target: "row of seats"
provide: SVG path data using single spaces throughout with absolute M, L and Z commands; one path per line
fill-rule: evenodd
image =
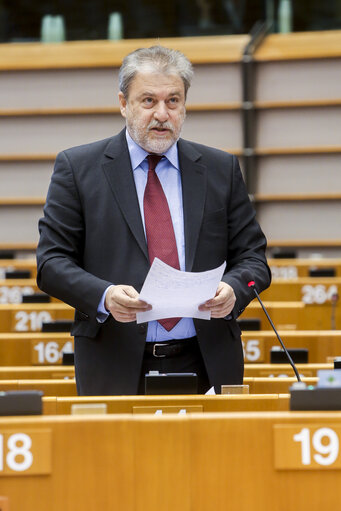
M 51 365 L 55 366 L 62 364 L 63 354 L 73 352 L 73 337 L 67 332 L 50 332 L 45 333 L 27 332 L 13 332 L 9 333 L 3 332 L 0 336 L 0 360 L 3 367 L 12 366 Z M 333 359 L 341 354 L 341 331 L 307 331 L 284 330 L 279 332 L 288 349 L 300 348 L 308 351 L 308 362 L 313 363 L 331 363 Z M 242 338 L 246 365 L 264 363 L 270 363 L 270 350 L 279 345 L 273 330 L 269 331 L 243 331 Z
M 323 258 L 277 258 L 269 257 L 268 262 L 275 278 L 290 278 L 316 276 L 317 270 L 322 271 L 322 276 L 334 276 L 341 277 L 341 259 Z M 11 272 L 13 277 L 13 272 L 22 271 L 28 272 L 25 278 L 29 277 L 36 278 L 36 262 L 34 258 L 18 259 L 14 258 L 15 253 L 5 252 L 3 259 L 0 252 L 0 279 L 5 278 L 7 272 Z M 7 258 L 10 254 L 13 258 Z M 325 271 L 328 271 L 328 275 L 326 275 Z
M 3 367 L 0 367 L 0 387 L 9 389 L 35 388 L 41 387 L 48 396 L 76 395 L 73 367 L 61 366 L 64 353 L 73 352 L 73 339 L 68 332 L 58 332 L 58 326 L 64 321 L 68 331 L 73 317 L 73 309 L 65 304 L 55 301 L 48 303 L 20 303 L 0 304 L 0 353 Z M 263 293 L 270 314 L 276 325 L 282 329 L 282 334 L 289 349 L 298 348 L 309 353 L 309 364 L 302 364 L 299 368 L 300 374 L 315 383 L 318 369 L 333 369 L 333 359 L 341 354 L 341 336 L 338 330 L 330 330 L 331 320 L 341 329 L 340 312 L 336 307 L 338 294 L 339 277 L 284 277 L 280 278 L 274 278 L 271 288 Z M 269 364 L 271 349 L 277 346 L 277 341 L 266 320 L 258 302 L 254 300 L 244 312 L 239 321 L 243 331 L 242 338 L 246 365 L 244 383 L 249 386 L 250 394 L 288 392 L 293 373 L 289 365 Z M 23 289 L 31 286 L 33 294 L 37 291 L 35 280 L 31 278 L 15 279 L 11 278 L 0 281 L 0 287 Z M 27 260 L 27 277 L 34 275 L 36 271 L 33 261 Z M 52 332 L 41 332 L 43 326 L 53 324 Z M 18 264 L 19 271 L 25 270 L 23 259 Z M 8 269 L 8 261 L 4 260 L 2 267 Z M 12 271 L 16 271 L 15 267 L 12 260 Z M 310 293 L 310 299 L 303 298 Z M 325 300 L 320 299 L 325 292 Z M 308 261 L 304 266 L 308 269 Z M 301 294 L 303 299 L 297 300 Z M 341 266 L 341 261 L 336 262 Z

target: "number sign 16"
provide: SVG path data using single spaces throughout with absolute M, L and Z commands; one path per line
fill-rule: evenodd
M 37 343 L 36 341 L 32 341 L 32 354 L 31 358 L 33 364 L 57 364 L 61 363 L 62 355 L 64 352 L 67 353 L 73 352 L 73 345 L 72 341 L 41 341 Z

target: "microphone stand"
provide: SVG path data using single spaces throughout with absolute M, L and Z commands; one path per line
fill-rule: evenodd
M 264 306 L 256 289 L 255 288 L 255 282 L 251 280 L 248 284 L 248 286 L 252 288 L 267 318 L 277 337 L 277 338 L 281 345 L 289 361 L 289 362 L 293 369 L 298 382 L 301 382 L 301 379 L 296 367 L 289 353 L 286 348 L 277 331 L 267 311 Z

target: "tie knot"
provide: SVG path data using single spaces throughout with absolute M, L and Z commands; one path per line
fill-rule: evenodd
M 147 157 L 148 162 L 149 166 L 149 170 L 154 171 L 157 165 L 162 158 L 162 156 L 154 154 L 149 154 Z

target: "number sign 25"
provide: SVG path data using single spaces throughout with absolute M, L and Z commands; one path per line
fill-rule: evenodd
M 242 343 L 243 348 L 244 358 L 246 362 L 262 362 L 264 359 L 264 341 L 260 339 L 250 339 L 246 341 L 243 340 Z
M 274 425 L 275 441 L 275 468 L 280 469 L 341 469 L 340 443 L 341 431 L 341 425 L 300 424 L 300 425 Z

